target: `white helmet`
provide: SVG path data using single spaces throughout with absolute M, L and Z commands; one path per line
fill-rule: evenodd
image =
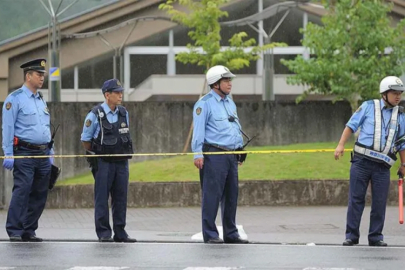
M 395 76 L 388 76 L 383 79 L 380 84 L 380 92 L 381 94 L 389 90 L 401 91 L 405 91 L 405 88 L 403 83 L 401 79 Z
M 216 65 L 216 66 L 211 67 L 206 74 L 207 84 L 210 85 L 214 84 L 222 78 L 230 78 L 237 77 L 229 71 L 229 69 L 224 66 L 220 65 Z

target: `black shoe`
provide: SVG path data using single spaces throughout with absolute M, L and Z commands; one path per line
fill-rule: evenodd
M 114 242 L 114 240 L 110 237 L 101 237 L 100 239 L 99 237 L 99 242 Z
M 380 241 L 369 241 L 369 246 L 374 246 L 385 247 L 387 246 L 387 242 L 386 244 L 383 240 L 378 240 Z
M 352 246 L 358 244 L 358 241 L 355 241 L 351 239 L 347 239 L 343 242 L 343 246 Z
M 247 244 L 250 242 L 247 240 L 242 239 L 239 237 L 237 238 L 229 239 L 225 239 L 224 241 L 225 243 L 238 244 Z
M 23 241 L 21 236 L 15 235 L 9 237 L 11 243 L 12 242 L 21 242 Z
M 133 238 L 128 237 L 126 238 L 121 239 L 119 238 L 114 237 L 114 241 L 116 242 L 127 243 L 133 243 L 137 242 L 137 240 Z
M 37 237 L 34 235 L 23 235 L 22 240 L 22 241 L 27 242 L 41 242 L 44 240 L 41 238 Z
M 222 239 L 218 238 L 214 238 L 210 239 L 204 243 L 213 244 L 223 244 L 224 242 Z

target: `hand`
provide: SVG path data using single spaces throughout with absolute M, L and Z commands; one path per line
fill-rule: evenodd
M 55 153 L 53 148 L 51 148 L 49 152 L 49 155 L 52 157 L 49 157 L 49 161 L 51 165 L 54 164 L 54 157 L 53 156 Z
M 197 158 L 195 159 L 194 160 L 194 165 L 197 167 L 195 168 L 201 169 L 203 168 L 204 160 L 204 158 Z
M 4 159 L 3 163 L 3 167 L 9 170 L 12 170 L 14 166 L 14 159 L 10 158 L 6 158 L 8 159 Z
M 336 148 L 334 154 L 335 160 L 339 160 L 340 157 L 343 156 L 344 152 L 344 145 L 340 145 L 340 143 Z
M 398 169 L 397 174 L 402 176 L 403 178 L 405 174 L 405 167 L 404 166 L 400 166 Z
M 89 166 L 93 170 L 97 171 L 98 169 L 98 161 L 96 157 L 86 157 L 86 161 L 88 162 Z M 95 152 L 88 150 L 86 150 L 86 155 L 95 155 Z

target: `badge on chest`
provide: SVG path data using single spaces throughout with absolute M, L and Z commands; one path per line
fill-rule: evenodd
M 125 134 L 129 132 L 129 128 L 128 128 L 126 123 L 124 122 L 121 123 L 121 128 L 119 130 L 119 134 Z
M 129 132 L 129 128 L 120 128 L 119 130 L 119 134 L 127 134 Z

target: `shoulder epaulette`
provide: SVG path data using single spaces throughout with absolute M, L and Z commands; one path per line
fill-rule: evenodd
M 124 116 L 125 118 L 126 114 L 127 111 L 125 107 L 120 105 L 121 106 L 118 106 L 119 113 L 123 116 Z
M 209 93 L 207 94 L 200 99 L 200 100 L 205 101 L 206 101 L 211 98 L 213 97 L 213 95 Z
M 13 96 L 16 96 L 24 91 L 22 90 L 24 89 L 19 88 L 21 89 L 18 89 L 14 91 L 9 95 Z
M 98 110 L 101 110 L 99 111 L 104 112 L 103 108 L 102 108 L 101 104 L 99 104 L 95 106 L 89 111 L 92 112 L 97 116 L 98 116 Z

